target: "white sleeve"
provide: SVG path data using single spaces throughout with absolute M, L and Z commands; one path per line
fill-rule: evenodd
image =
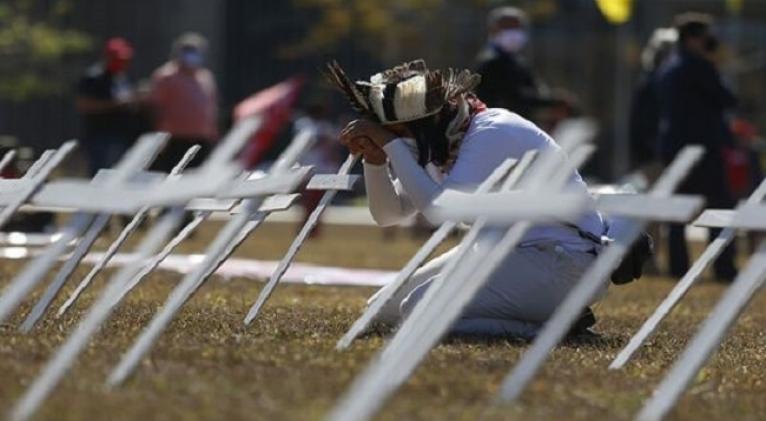
M 398 224 L 415 213 L 415 209 L 407 195 L 398 180 L 394 181 L 390 176 L 387 164 L 381 165 L 375 165 L 364 162 L 364 177 L 370 212 L 376 223 L 381 226 L 390 226 Z
M 433 199 L 439 195 L 444 189 L 430 177 L 424 168 L 419 165 L 411 152 L 410 148 L 406 143 L 404 139 L 394 139 L 385 145 L 383 148 L 387 155 L 394 172 L 401 183 L 411 202 L 418 211 L 422 212 L 428 208 L 432 203 Z
M 471 193 L 505 160 L 509 158 L 520 159 L 526 150 L 544 148 L 544 138 L 537 136 L 526 136 L 522 139 L 516 139 L 500 130 L 489 128 L 475 131 L 465 138 L 460 148 L 458 157 L 447 177 L 441 185 L 433 180 L 418 163 L 405 139 L 396 139 L 383 146 L 393 170 L 415 208 L 422 213 L 427 211 L 437 197 L 445 191 Z
M 456 190 L 464 192 L 472 192 L 507 158 L 520 158 L 524 151 L 519 148 L 509 148 L 508 140 L 500 135 L 497 131 L 489 130 L 484 130 L 466 137 L 460 149 L 458 157 L 448 175 L 441 185 L 433 180 L 428 174 L 426 170 L 417 163 L 405 139 L 396 139 L 383 146 L 394 172 L 402 184 L 410 199 L 417 210 L 422 212 L 430 206 L 433 200 L 445 190 Z

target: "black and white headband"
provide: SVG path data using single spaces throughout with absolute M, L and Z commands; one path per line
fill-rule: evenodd
M 423 60 L 415 60 L 374 75 L 368 81 L 351 82 L 337 62 L 328 63 L 327 79 L 345 94 L 356 111 L 373 118 L 383 124 L 405 123 L 421 119 L 438 113 L 448 101 L 474 89 L 480 81 L 480 77 L 467 70 L 457 72 L 451 69 L 445 72 L 428 70 Z

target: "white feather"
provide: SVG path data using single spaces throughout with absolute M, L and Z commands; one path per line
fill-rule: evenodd
M 373 85 L 370 90 L 370 95 L 369 93 L 370 100 L 373 110 L 378 117 L 381 122 L 386 122 L 385 113 L 383 105 L 383 102 L 385 85 Z
M 427 114 L 426 99 L 427 84 L 425 76 L 415 76 L 398 84 L 395 92 L 394 105 L 397 120 L 404 121 L 420 118 Z

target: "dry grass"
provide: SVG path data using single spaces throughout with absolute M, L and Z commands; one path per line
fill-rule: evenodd
M 172 324 L 134 378 L 118 390 L 106 391 L 101 387 L 106 374 L 156 310 L 179 276 L 159 271 L 133 293 L 110 320 L 39 414 L 41 419 L 154 419 L 319 419 L 383 342 L 377 335 L 360 340 L 350 352 L 334 352 L 333 345 L 361 309 L 370 289 L 282 286 L 252 329 L 242 329 L 241 320 L 262 284 L 243 279 L 207 284 Z M 558 349 L 518 406 L 497 408 L 490 404 L 501 379 L 526 347 L 514 342 L 476 343 L 449 342 L 436 348 L 412 378 L 390 402 L 380 419 L 626 419 L 635 413 L 721 293 L 721 285 L 702 283 L 669 319 L 659 334 L 623 372 L 607 372 L 607 364 L 672 285 L 670 281 L 646 278 L 639 283 L 614 290 L 596 309 L 604 340 L 589 344 L 569 344 Z M 766 300 L 762 295 L 751 305 L 722 349 L 704 370 L 673 416 L 684 419 L 763 419 L 766 415 Z M 103 285 L 89 292 L 65 321 L 47 321 L 30 336 L 19 335 L 14 329 L 22 314 L 0 329 L 0 410 L 8 410 L 72 328 Z M 384 241 L 378 231 L 335 229 L 328 235 L 307 245 L 299 260 L 348 266 L 398 268 L 419 245 L 402 234 Z M 267 226 L 244 245 L 239 255 L 276 259 L 285 251 L 292 233 L 283 227 Z M 183 251 L 198 251 L 206 245 L 216 227 L 208 225 Z M 2 262 L 2 285 L 20 268 L 20 262 Z

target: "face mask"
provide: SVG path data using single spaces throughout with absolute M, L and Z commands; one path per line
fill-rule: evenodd
M 493 43 L 499 47 L 499 48 L 508 53 L 515 53 L 521 50 L 526 45 L 527 39 L 527 35 L 525 31 L 520 29 L 508 29 L 500 32 L 493 38 Z
M 109 73 L 114 74 L 118 74 L 123 72 L 127 69 L 128 65 L 128 60 L 113 58 L 107 61 L 106 66 Z
M 179 60 L 184 66 L 194 68 L 200 67 L 203 63 L 203 55 L 199 51 L 193 50 L 183 51 L 180 55 Z

